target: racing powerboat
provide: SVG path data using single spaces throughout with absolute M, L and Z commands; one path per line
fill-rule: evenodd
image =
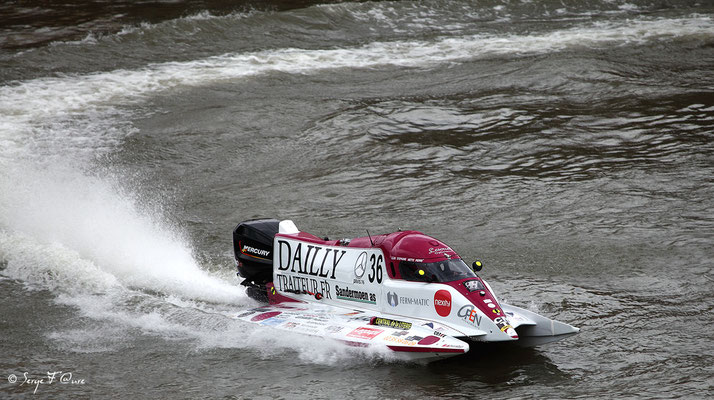
M 499 301 L 489 284 L 475 273 L 481 270 L 481 263 L 477 261 L 470 268 L 453 249 L 441 241 L 417 231 L 410 230 L 351 239 L 331 240 L 300 231 L 291 220 L 257 219 L 242 222 L 233 230 L 233 244 L 238 273 L 250 297 L 267 304 L 260 307 L 244 311 L 236 315 L 238 319 L 287 331 L 333 339 L 357 347 L 379 347 L 393 351 L 398 358 L 430 361 L 466 353 L 475 342 L 509 342 L 522 346 L 536 346 L 577 334 L 578 328 Z

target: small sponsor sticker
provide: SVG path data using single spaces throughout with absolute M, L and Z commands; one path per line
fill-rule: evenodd
M 484 285 L 477 279 L 467 281 L 463 282 L 463 284 L 467 289 L 470 292 L 472 292 L 484 289 Z
M 378 335 L 384 331 L 381 329 L 362 327 L 358 327 L 346 335 L 349 337 L 359 338 L 362 339 L 371 340 Z
M 398 343 L 399 344 L 409 346 L 413 346 L 417 344 L 417 341 L 413 340 L 408 340 L 411 338 L 404 338 L 393 336 L 389 335 L 391 336 L 385 336 L 383 340 L 390 342 Z
M 408 330 L 412 328 L 412 323 L 401 321 L 384 318 L 375 317 L 370 321 L 371 325 L 388 327 L 397 329 Z
M 418 341 L 419 346 L 420 345 L 431 345 L 440 341 L 441 339 L 440 337 L 434 336 L 428 336 Z
M 251 318 L 251 321 L 256 322 L 266 320 L 266 319 L 274 317 L 281 314 L 281 312 L 279 311 L 272 311 L 274 312 L 269 312 L 257 315 Z
M 284 322 L 285 322 L 285 320 L 280 318 L 269 318 L 264 320 L 263 319 L 260 323 L 261 325 L 270 326 L 274 326 L 279 325 Z

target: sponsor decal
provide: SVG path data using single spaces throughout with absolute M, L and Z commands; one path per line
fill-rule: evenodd
M 299 324 L 299 329 L 297 330 L 301 333 L 317 335 L 322 334 L 320 327 L 310 326 L 303 324 Z
M 417 344 L 417 341 L 413 340 L 408 340 L 408 338 L 406 338 L 396 337 L 391 335 L 384 337 L 385 342 L 386 341 L 393 342 L 404 345 L 409 346 L 413 346 Z
M 476 326 L 480 326 L 480 321 L 481 323 L 482 316 L 478 315 L 478 313 L 474 305 L 465 305 L 458 310 L 457 316 Z
M 346 335 L 349 337 L 359 338 L 362 339 L 371 340 L 378 335 L 384 331 L 381 329 L 362 327 L 358 327 Z
M 438 290 L 434 296 L 434 307 L 438 315 L 445 317 L 449 316 L 451 309 L 451 293 L 446 290 Z
M 367 252 L 362 252 L 358 257 L 355 263 L 354 269 L 354 273 L 356 278 L 354 279 L 353 283 L 358 284 L 364 284 L 364 280 L 362 280 L 367 267 Z
M 281 312 L 279 311 L 275 311 L 271 312 L 268 312 L 257 315 L 251 318 L 251 321 L 256 322 L 266 320 L 266 319 L 274 317 L 281 314 Z
M 338 299 L 365 303 L 372 304 L 376 304 L 376 295 L 372 293 L 357 290 L 353 290 L 348 287 L 346 288 L 340 288 L 339 286 L 335 286 L 335 291 Z
M 430 299 L 426 298 L 417 298 L 413 297 L 399 296 L 399 303 L 404 304 L 402 305 L 407 305 L 426 306 L 426 307 L 430 306 Z
M 322 298 L 327 298 L 332 299 L 331 292 L 331 284 L 326 280 L 321 280 L 293 275 L 286 275 L 277 273 L 276 275 L 278 289 L 283 292 L 294 293 L 320 293 Z
M 306 311 L 309 309 L 307 308 L 301 307 L 297 307 L 292 305 L 288 306 L 281 303 L 282 304 L 276 304 L 271 307 L 277 308 L 281 308 L 287 310 L 284 312 L 292 314 L 297 314 L 296 310 L 297 311 Z M 267 310 L 266 310 L 264 311 L 269 311 Z
M 392 257 L 392 260 L 401 261 L 415 262 L 419 262 L 420 263 L 424 261 L 424 259 L 409 258 L 401 257 Z
M 434 326 L 432 322 L 429 322 L 424 324 L 421 326 L 426 326 L 431 328 L 434 329 Z
M 260 323 L 261 325 L 272 326 L 280 325 L 282 323 L 286 321 L 282 318 L 267 318 L 269 319 L 262 320 Z
M 407 330 L 401 330 L 403 331 L 396 332 L 391 335 L 393 336 L 405 336 L 410 332 Z
M 440 341 L 441 339 L 440 337 L 434 336 L 428 336 L 417 342 L 419 343 L 416 344 L 423 345 L 431 345 Z
M 299 322 L 299 326 L 300 326 L 302 330 L 309 330 L 313 332 L 316 332 L 321 330 L 325 328 L 325 324 L 317 321 L 308 320 L 304 320 Z
M 296 328 L 299 324 L 295 322 L 288 322 L 284 324 L 283 327 L 287 329 L 292 329 Z
M 477 279 L 467 281 L 463 282 L 463 284 L 467 289 L 470 292 L 472 292 L 485 289 L 484 285 Z
M 249 256 L 256 256 L 260 258 L 264 258 L 269 256 L 270 254 L 270 250 L 267 250 L 261 249 L 247 245 L 243 245 L 242 249 L 241 247 L 241 252 Z
M 297 319 L 306 320 L 317 321 L 323 323 L 327 322 L 329 320 L 327 316 L 322 315 L 312 314 L 300 314 L 293 317 Z
M 438 331 L 434 331 L 432 334 L 435 336 L 441 337 L 442 338 L 446 336 L 444 333 Z
M 508 334 L 509 336 L 513 336 L 513 337 L 517 336 L 515 330 L 510 324 L 508 320 L 505 316 L 501 317 L 498 317 L 494 318 L 494 322 L 499 329 L 503 332 Z
M 278 254 L 277 258 L 278 264 L 278 270 L 306 275 L 317 276 L 324 278 L 335 279 L 335 274 L 338 266 L 347 251 L 311 244 L 277 239 Z
M 428 249 L 428 251 L 430 255 L 442 254 L 449 251 L 453 251 L 450 247 L 446 246 L 447 247 L 432 248 L 434 247 Z
M 329 326 L 325 328 L 326 333 L 327 332 L 336 333 L 341 332 L 344 328 L 345 327 L 335 326 Z
M 496 307 L 495 304 L 491 303 L 489 303 L 487 304 L 489 308 L 494 308 Z
M 343 290 L 345 285 L 361 286 L 367 283 L 382 283 L 384 271 L 384 255 L 380 249 L 364 249 L 322 245 L 279 236 L 274 239 L 272 254 L 273 258 L 274 283 L 277 290 L 289 293 L 306 294 L 312 295 L 319 299 L 336 299 L 335 285 L 339 284 Z M 342 296 L 344 300 L 359 301 L 359 292 L 353 298 L 349 293 Z M 366 303 L 377 304 L 376 294 L 373 298 L 368 292 Z
M 412 323 L 384 318 L 374 317 L 371 322 L 372 325 L 388 327 L 397 329 L 408 330 L 412 328 Z
M 395 307 L 399 304 L 398 295 L 394 292 L 387 292 L 387 302 L 390 306 Z

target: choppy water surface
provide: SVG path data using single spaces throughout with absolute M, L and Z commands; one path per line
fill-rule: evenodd
M 714 395 L 713 299 L 714 270 L 714 7 L 703 1 L 494 1 L 348 2 L 95 2 L 13 2 L 0 6 L 0 290 L 1 296 L 0 389 L 5 397 L 41 397 L 214 398 L 478 398 L 704 398 Z M 482 273 L 502 299 L 582 328 L 577 337 L 532 350 L 476 349 L 467 356 L 429 365 L 396 363 L 383 354 L 364 354 L 309 338 L 287 337 L 228 317 L 254 304 L 236 284 L 229 233 L 237 221 L 262 216 L 293 219 L 301 229 L 321 235 L 344 237 L 414 228 L 446 241 L 467 259 L 481 258 L 487 266 Z M 37 379 L 49 371 L 72 372 L 74 383 L 22 385 L 24 371 Z

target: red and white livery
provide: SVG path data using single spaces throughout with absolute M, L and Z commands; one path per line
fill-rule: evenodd
M 287 331 L 336 339 L 353 346 L 365 347 L 382 346 L 394 351 L 399 358 L 432 360 L 467 353 L 474 342 L 510 342 L 524 346 L 533 346 L 558 340 L 579 333 L 578 328 L 499 301 L 488 283 L 475 273 L 481 267 L 476 261 L 470 269 L 452 248 L 440 241 L 417 231 L 404 231 L 352 239 L 331 240 L 300 231 L 291 220 L 260 219 L 242 222 L 233 231 L 234 247 L 238 271 L 250 297 L 267 302 L 266 306 L 242 312 L 237 318 Z

